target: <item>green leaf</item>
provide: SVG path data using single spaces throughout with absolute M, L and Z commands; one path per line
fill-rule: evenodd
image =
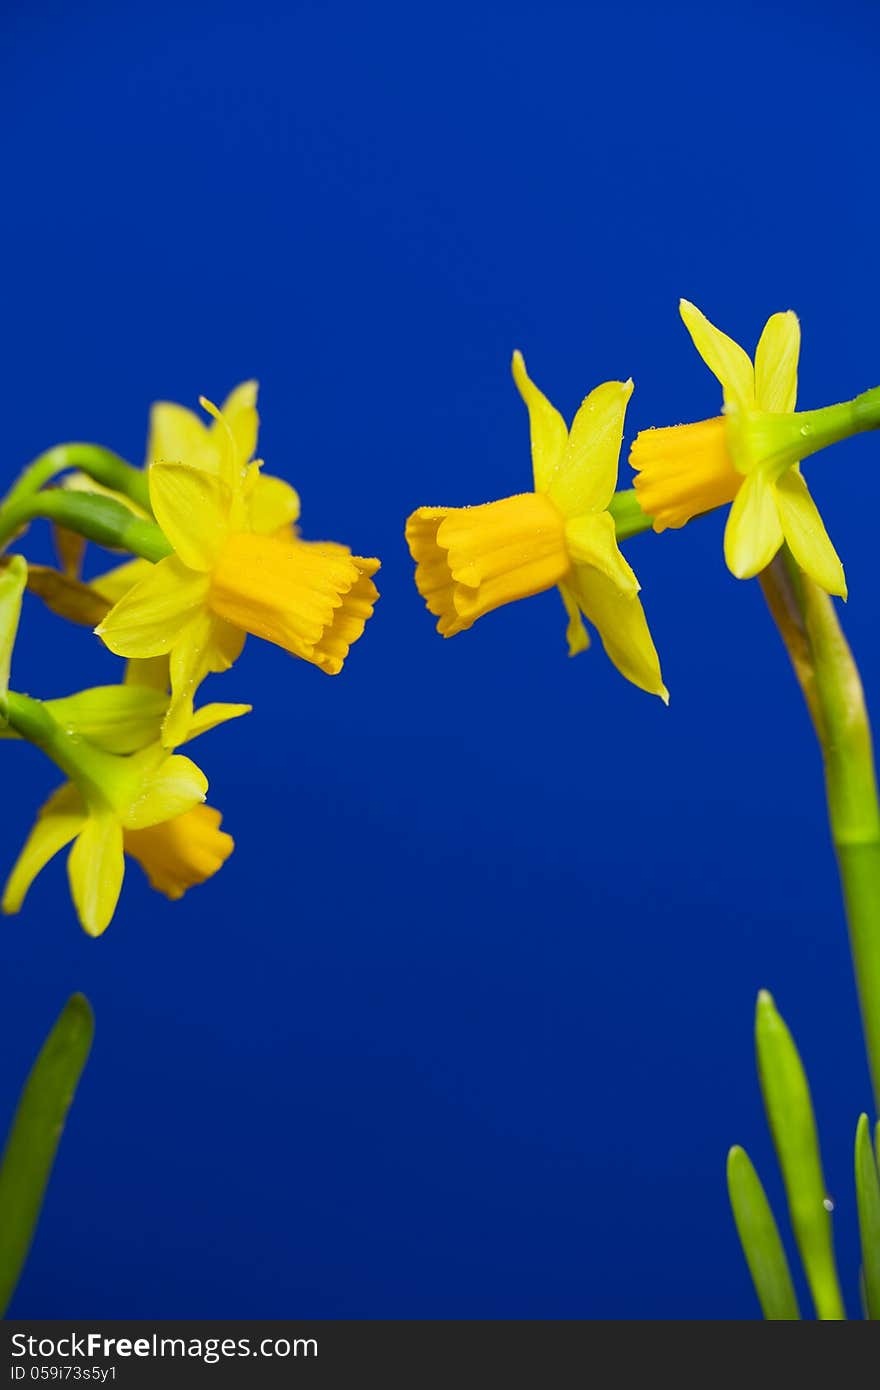
M 759 1178 L 746 1152 L 738 1145 L 729 1150 L 727 1165 L 728 1192 L 739 1237 L 765 1320 L 800 1320 L 800 1313 L 784 1249 L 771 1208 Z
M 825 1206 L 826 1194 L 817 1132 L 807 1078 L 791 1034 L 767 991 L 758 994 L 755 1029 L 759 1076 L 767 1115 L 782 1171 L 791 1221 L 819 1320 L 844 1320 L 846 1316 L 836 1270 L 830 1212 Z
M 29 1251 L 66 1116 L 92 1044 L 94 1021 L 90 1005 L 82 994 L 74 994 L 65 1006 L 42 1047 L 22 1091 L 0 1167 L 0 1315 L 5 1313 Z
M 868 1117 L 863 1113 L 858 1121 L 855 1144 L 855 1172 L 857 1203 L 862 1255 L 862 1270 L 864 1285 L 864 1296 L 867 1315 L 871 1320 L 880 1320 L 880 1179 L 872 1147 Z

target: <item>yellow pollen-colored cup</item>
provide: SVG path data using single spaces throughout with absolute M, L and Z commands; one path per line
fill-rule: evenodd
M 494 502 L 466 508 L 421 508 L 410 517 L 405 532 L 416 566 L 416 583 L 430 611 L 438 617 L 438 630 L 447 637 L 469 628 L 482 615 L 502 605 L 554 587 L 572 567 L 565 540 L 565 519 L 553 502 L 543 493 L 527 493 Z

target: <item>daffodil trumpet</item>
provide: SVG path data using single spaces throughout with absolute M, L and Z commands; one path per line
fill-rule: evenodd
M 529 412 L 535 490 L 472 507 L 421 507 L 409 516 L 405 533 L 416 567 L 415 582 L 442 635 L 449 638 L 470 628 L 478 618 L 505 604 L 558 586 L 568 619 L 567 637 L 570 656 L 584 650 L 590 644 L 584 617 L 595 627 L 613 664 L 632 684 L 668 700 L 658 659 L 639 598 L 639 582 L 618 546 L 615 488 L 626 406 L 632 391 L 632 382 L 605 382 L 584 399 L 569 430 L 562 417 L 529 377 L 520 353 L 513 354 L 513 376 Z M 634 497 L 619 503 L 620 525 L 630 535 L 648 524 Z
M 149 515 L 149 497 L 146 474 L 112 451 L 94 444 L 73 442 L 58 445 L 40 455 L 23 470 L 0 505 L 0 544 L 5 543 L 30 516 L 26 504 L 59 474 L 75 470 L 85 474 L 101 487 L 129 498 L 140 509 Z
M 732 503 L 725 533 L 725 558 L 733 575 L 746 579 L 761 573 L 786 542 L 801 568 L 828 593 L 847 597 L 843 568 L 798 467 L 802 459 L 855 434 L 880 427 L 880 386 L 849 401 L 817 410 L 795 413 L 801 328 L 793 311 L 773 314 L 763 329 L 753 362 L 739 345 L 714 326 L 694 305 L 683 299 L 680 313 L 699 353 L 723 386 L 723 415 L 693 424 L 640 431 L 630 452 L 639 502 L 658 532 L 683 525 L 696 516 Z

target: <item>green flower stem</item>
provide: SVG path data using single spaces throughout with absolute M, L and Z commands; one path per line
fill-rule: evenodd
M 757 411 L 730 411 L 727 417 L 735 454 L 757 461 L 777 475 L 806 457 L 859 433 L 880 428 L 880 387 L 876 387 L 849 401 L 814 410 L 780 414 Z
M 644 512 L 639 504 L 635 488 L 615 493 L 608 509 L 615 522 L 617 539 L 621 541 L 648 530 L 653 526 L 653 519 Z
M 760 577 L 766 599 L 787 648 L 813 720 L 823 757 L 830 826 L 841 878 L 876 1108 L 880 1111 L 880 814 L 870 726 L 859 673 L 841 628 L 831 599 L 799 569 L 786 549 Z
M 50 519 L 98 544 L 113 550 L 126 551 L 156 563 L 170 553 L 172 548 L 156 523 L 137 517 L 124 504 L 113 498 L 98 494 L 66 490 L 58 488 L 24 494 L 16 500 L 9 500 L 0 510 L 0 545 L 4 544 L 32 519 L 42 517 Z
M 79 733 L 57 721 L 45 703 L 10 689 L 0 707 L 9 728 L 40 749 L 74 782 L 86 798 L 107 803 L 125 766 L 125 760 L 94 745 Z
M 89 1002 L 80 994 L 72 995 L 45 1042 L 22 1091 L 0 1167 L 0 1316 L 6 1311 L 30 1248 L 65 1119 L 90 1050 L 95 1025 Z
M 102 486 L 128 497 L 149 514 L 151 510 L 147 472 L 134 467 L 112 451 L 93 444 L 74 442 L 58 445 L 40 455 L 23 470 L 5 499 L 4 507 L 36 492 L 61 472 L 75 469 L 86 473 Z

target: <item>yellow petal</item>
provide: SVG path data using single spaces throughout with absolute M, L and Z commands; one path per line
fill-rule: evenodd
M 220 703 L 216 702 L 207 704 L 195 712 L 191 721 L 188 731 L 187 742 L 227 722 L 252 712 L 252 704 Z
M 238 443 L 229 423 L 218 407 L 204 396 L 200 396 L 199 401 L 201 407 L 214 418 L 210 433 L 212 449 L 211 471 L 227 485 L 233 497 L 238 498 L 247 469 L 246 461 L 240 457 Z
M 182 406 L 171 402 L 156 402 L 151 409 L 149 426 L 146 461 L 148 465 L 158 462 L 184 462 L 195 463 L 207 452 L 213 452 L 208 429 L 198 415 Z
M 142 658 L 156 657 L 170 651 L 179 635 L 203 605 L 210 585 L 207 576 L 190 570 L 174 555 L 162 560 L 112 608 L 96 631 L 110 650 L 120 656 Z
M 201 805 L 174 819 L 146 829 L 124 832 L 124 847 L 142 866 L 152 887 L 172 900 L 178 900 L 190 887 L 203 882 L 219 870 L 234 849 L 234 841 L 230 835 L 220 830 L 222 819 L 220 812 L 211 807 Z
M 300 515 L 300 499 L 295 490 L 282 479 L 270 475 L 258 474 L 248 501 L 248 520 L 250 529 L 257 534 L 272 534 L 295 522 Z
M 170 684 L 169 659 L 167 653 L 152 658 L 142 659 L 131 658 L 127 661 L 124 676 L 124 684 L 129 685 L 144 686 L 157 691 L 168 692 Z
M 220 478 L 201 469 L 184 464 L 158 463 L 151 467 L 149 477 L 151 503 L 157 521 L 179 557 L 191 570 L 209 571 L 228 537 L 232 496 L 228 487 Z
M 723 388 L 725 401 L 731 399 L 745 409 L 755 404 L 755 375 L 751 361 L 746 353 L 737 343 L 711 324 L 696 306 L 683 298 L 680 302 L 681 316 L 701 357 L 720 382 Z
M 590 640 L 574 595 L 566 583 L 562 583 L 558 586 L 563 600 L 568 620 L 566 634 L 570 658 L 589 648 Z
M 783 533 L 774 488 L 760 470 L 747 476 L 733 502 L 726 526 L 724 540 L 724 552 L 728 567 L 735 576 L 742 579 L 754 577 L 768 565 L 783 544 Z
M 523 357 L 519 351 L 515 351 L 512 360 L 512 370 L 515 382 L 528 409 L 530 421 L 531 444 L 535 489 L 540 492 L 546 491 L 555 472 L 561 461 L 568 437 L 567 427 L 562 417 L 528 376 Z
M 124 873 L 123 839 L 121 826 L 112 814 L 89 816 L 78 836 L 68 859 L 68 873 L 72 897 L 82 926 L 89 935 L 97 937 L 106 929 L 112 919 L 120 895 Z
M 659 660 L 645 617 L 641 602 L 637 595 L 624 593 L 601 572 L 586 566 L 576 566 L 569 581 L 571 589 L 585 615 L 597 630 L 607 655 L 623 676 L 641 689 L 658 696 L 668 704 L 668 693 L 662 679 Z
M 154 565 L 145 559 L 136 558 L 102 573 L 90 581 L 90 587 L 102 598 L 111 603 L 115 603 L 133 588 L 135 584 L 153 571 Z
M 178 746 L 189 738 L 193 720 L 193 701 L 198 688 L 207 675 L 228 669 L 239 656 L 245 641 L 245 634 L 206 610 L 198 611 L 176 641 L 171 653 L 170 670 L 172 697 L 162 730 L 162 742 L 167 749 Z
M 755 361 L 755 385 L 756 403 L 759 409 L 773 413 L 785 413 L 793 411 L 796 405 L 800 343 L 800 327 L 796 314 L 790 310 L 772 315 L 767 321 L 756 350 Z
M 36 822 L 19 855 L 5 886 L 2 902 L 2 912 L 9 914 L 18 912 L 34 879 L 51 858 L 78 834 L 85 820 L 85 811 L 79 794 L 71 784 L 67 783 L 57 790 L 41 808 Z
M 259 422 L 256 406 L 258 390 L 258 383 L 254 380 L 248 380 L 235 387 L 227 397 L 221 408 L 221 415 L 226 422 L 233 437 L 239 462 L 242 466 L 253 457 L 256 451 Z M 215 419 L 211 428 L 212 435 L 223 426 Z
M 209 786 L 205 775 L 190 758 L 177 754 L 164 754 L 158 761 L 158 765 L 150 767 L 150 762 L 156 762 L 156 758 L 147 761 L 147 770 L 140 783 L 137 794 L 122 814 L 121 821 L 125 829 L 139 829 L 154 825 L 183 814 L 204 801 Z
M 623 593 L 636 594 L 640 587 L 637 577 L 617 545 L 615 522 L 607 511 L 596 514 L 578 517 L 566 523 L 566 543 L 570 556 L 575 563 L 588 565 L 599 570 Z
M 847 598 L 847 587 L 843 567 L 803 478 L 796 470 L 790 469 L 776 482 L 776 496 L 783 533 L 794 558 L 803 570 L 827 593 Z
M 626 406 L 634 388 L 631 380 L 626 382 L 607 382 L 594 389 L 584 400 L 575 417 L 562 460 L 547 489 L 549 496 L 567 517 L 579 516 L 584 513 L 603 510 L 608 506 L 616 488 Z

